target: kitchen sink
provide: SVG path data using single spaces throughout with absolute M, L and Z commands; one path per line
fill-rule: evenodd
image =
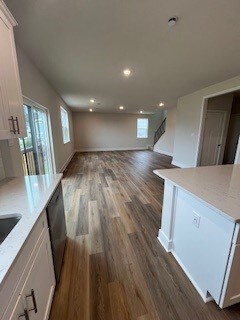
M 19 221 L 21 219 L 21 215 L 19 214 L 14 215 L 0 216 L 0 244 L 2 243 L 15 226 Z

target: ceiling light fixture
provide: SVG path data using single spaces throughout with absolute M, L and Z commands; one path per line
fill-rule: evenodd
M 141 114 L 144 112 L 141 110 L 140 113 Z
M 94 111 L 92 110 L 94 109 L 89 109 L 90 112 Z
M 91 99 L 90 102 L 93 103 L 96 101 L 93 99 Z
M 175 25 L 178 20 L 178 17 L 174 16 L 174 17 L 169 18 L 168 22 L 168 26 L 171 27 Z
M 125 69 L 123 72 L 124 76 L 129 77 L 131 73 L 131 70 L 129 69 Z
M 163 101 L 162 103 L 161 101 L 159 104 L 160 107 L 163 107 L 164 105 Z
M 122 106 L 120 106 L 119 109 L 122 110 L 125 108 Z

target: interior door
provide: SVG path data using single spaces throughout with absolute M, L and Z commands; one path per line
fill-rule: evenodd
M 222 141 L 223 139 L 223 135 L 225 124 L 225 112 L 221 111 L 210 111 L 210 109 L 207 113 L 205 123 L 203 142 L 202 149 L 200 165 L 203 166 L 208 166 L 215 165 L 219 164 L 219 161 Z

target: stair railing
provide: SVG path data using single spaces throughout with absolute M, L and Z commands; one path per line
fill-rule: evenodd
M 165 118 L 160 125 L 154 135 L 154 146 L 160 138 L 165 132 L 166 126 L 166 118 Z

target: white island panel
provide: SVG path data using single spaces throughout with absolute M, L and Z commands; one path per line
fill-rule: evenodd
M 235 224 L 215 212 L 192 197 L 182 190 L 178 190 L 176 201 L 173 234 L 173 245 L 172 252 L 186 272 L 191 275 L 191 279 L 204 300 L 207 301 L 210 294 L 217 303 L 219 303 L 228 259 L 231 246 L 231 242 L 234 230 Z

